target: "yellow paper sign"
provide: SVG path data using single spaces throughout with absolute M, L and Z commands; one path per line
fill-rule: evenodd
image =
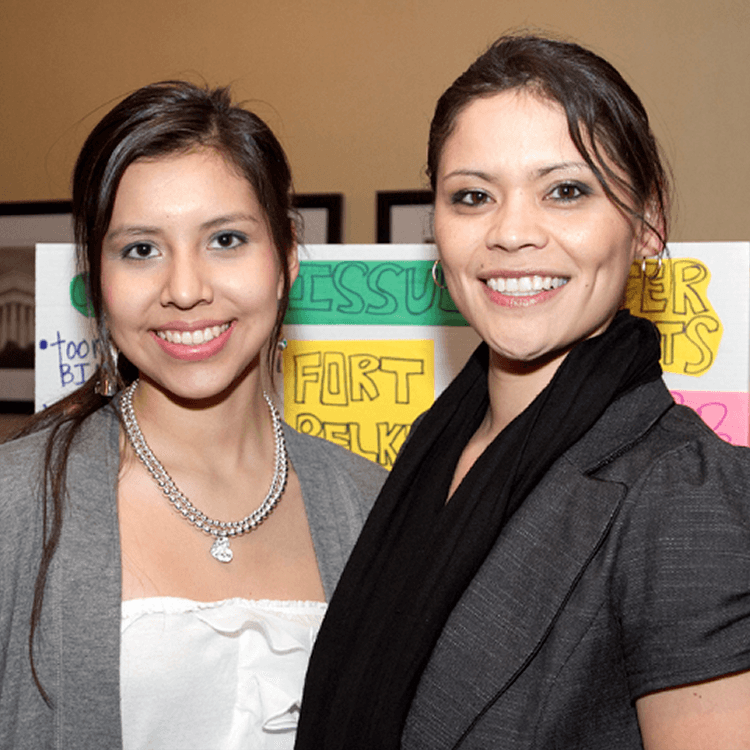
M 708 289 L 711 273 L 705 263 L 693 258 L 676 258 L 665 261 L 658 273 L 654 274 L 655 264 L 651 264 L 644 275 L 638 262 L 632 266 L 626 293 L 626 305 L 633 314 L 650 319 L 657 327 L 661 335 L 662 354 L 661 365 L 666 371 L 694 376 L 700 376 L 710 369 L 715 359 L 723 333 L 723 325 L 708 297 Z
M 431 406 L 434 400 L 434 342 L 430 340 L 298 341 L 289 341 L 284 354 L 284 411 L 286 421 L 300 432 L 325 438 L 390 469 L 415 417 Z

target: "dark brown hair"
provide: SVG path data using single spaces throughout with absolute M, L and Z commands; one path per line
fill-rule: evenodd
M 430 129 L 427 172 L 434 192 L 440 159 L 446 142 L 453 132 L 459 115 L 473 100 L 514 89 L 525 89 L 560 105 L 566 114 L 570 136 L 578 151 L 591 169 L 610 200 L 622 210 L 654 232 L 664 249 L 668 232 L 670 182 L 645 110 L 639 98 L 612 65 L 594 53 L 574 43 L 528 35 L 512 35 L 499 38 L 446 90 L 437 103 Z M 612 188 L 616 185 L 629 199 L 623 201 Z M 605 157 L 625 174 L 625 179 L 609 166 Z
M 292 178 L 285 152 L 267 125 L 254 114 L 233 104 L 228 88 L 207 89 L 183 81 L 167 81 L 146 86 L 127 96 L 98 123 L 85 141 L 73 172 L 72 199 L 78 267 L 88 280 L 88 291 L 103 356 L 110 356 L 101 284 L 101 247 L 108 229 L 118 186 L 126 169 L 138 159 L 152 159 L 183 152 L 199 147 L 216 149 L 251 185 L 268 221 L 283 278 L 283 290 L 268 351 L 268 365 L 272 367 L 290 292 L 289 257 L 296 247 L 292 205 Z M 71 447 L 83 421 L 109 400 L 95 392 L 103 371 L 100 365 L 89 380 L 79 389 L 34 417 L 20 434 L 27 434 L 49 426 L 42 485 L 43 519 L 42 554 L 35 587 L 29 637 L 31 666 L 34 679 L 45 701 L 50 702 L 38 678 L 33 659 L 35 634 L 39 624 L 48 570 L 60 538 L 66 489 L 66 470 Z M 138 374 L 122 354 L 110 366 L 117 369 L 121 385 L 132 381 Z

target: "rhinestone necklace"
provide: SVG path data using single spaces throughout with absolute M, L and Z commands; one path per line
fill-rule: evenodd
M 229 538 L 241 536 L 254 530 L 272 511 L 284 491 L 288 474 L 288 460 L 286 446 L 280 414 L 264 390 L 263 394 L 271 413 L 275 444 L 275 463 L 273 479 L 265 499 L 257 509 L 239 521 L 227 522 L 211 519 L 193 505 L 190 501 L 178 488 L 163 466 L 148 446 L 137 421 L 132 402 L 139 380 L 135 380 L 123 393 L 120 404 L 125 428 L 128 439 L 138 457 L 173 507 L 187 522 L 215 538 L 210 550 L 211 555 L 220 562 L 229 563 L 233 557 Z

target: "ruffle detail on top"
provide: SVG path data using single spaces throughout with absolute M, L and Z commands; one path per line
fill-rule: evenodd
M 321 602 L 252 601 L 240 599 L 206 603 L 174 598 L 155 598 L 122 602 L 121 684 L 124 750 L 139 748 L 194 750 L 248 748 L 293 748 L 305 673 L 315 637 L 327 605 Z

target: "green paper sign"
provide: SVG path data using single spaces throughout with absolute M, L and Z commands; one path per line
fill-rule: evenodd
M 447 290 L 436 287 L 431 276 L 432 261 L 352 261 L 303 261 L 300 265 L 300 273 L 291 291 L 289 308 L 285 320 L 287 324 L 408 325 L 467 326 L 466 322 L 455 306 Z

